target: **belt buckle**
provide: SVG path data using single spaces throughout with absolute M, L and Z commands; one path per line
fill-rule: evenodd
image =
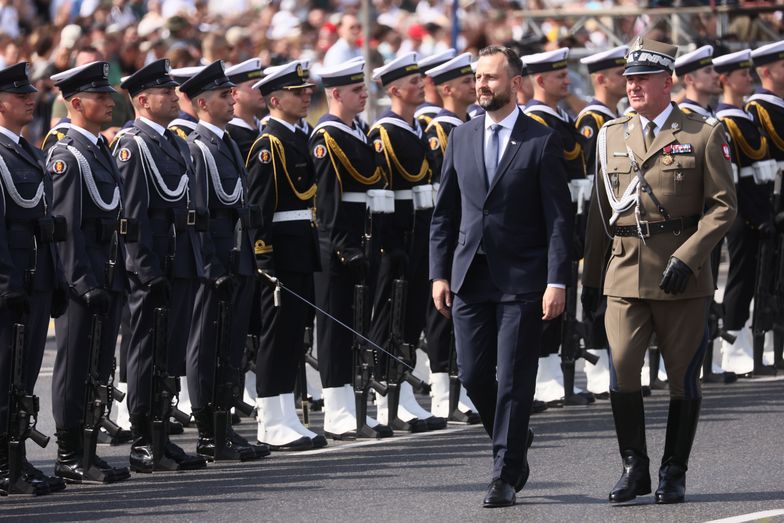
M 311 222 L 314 223 L 316 222 L 316 211 L 315 207 L 310 207 L 312 208 L 308 208 L 311 214 L 310 219 Z
M 128 231 L 128 220 L 122 217 L 119 221 L 119 233 L 124 236 L 127 235 Z
M 681 236 L 679 235 L 683 232 L 684 226 L 684 220 L 682 217 L 676 220 L 674 220 L 678 222 L 677 229 L 674 225 L 672 231 L 674 236 Z
M 187 213 L 186 221 L 186 225 L 190 226 L 194 226 L 196 223 L 196 211 L 192 209 L 189 209 Z
M 649 238 L 651 235 L 650 231 L 649 222 L 647 221 L 639 221 L 640 229 L 643 238 Z

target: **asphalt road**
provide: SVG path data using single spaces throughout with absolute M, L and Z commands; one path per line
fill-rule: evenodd
M 605 496 L 621 472 L 608 401 L 591 406 L 552 409 L 531 419 L 537 437 L 530 452 L 531 480 L 518 497 L 518 506 L 505 509 L 483 509 L 480 505 L 490 478 L 490 443 L 481 428 L 451 426 L 445 431 L 372 442 L 333 444 L 323 450 L 294 454 L 276 454 L 259 462 L 211 465 L 206 470 L 189 473 L 135 474 L 125 483 L 103 486 L 69 486 L 65 492 L 37 498 L 15 496 L 0 499 L 0 521 L 196 521 L 205 522 L 272 521 L 446 521 L 481 521 L 678 522 L 705 521 L 767 511 L 784 511 L 784 472 L 781 441 L 784 430 L 784 379 L 747 380 L 731 385 L 706 386 L 704 407 L 688 475 L 686 504 L 657 507 L 649 495 L 630 506 L 608 506 Z M 654 476 L 663 447 L 667 405 L 666 393 L 656 391 L 646 400 L 649 448 Z M 39 428 L 47 434 L 53 434 L 49 391 L 53 350 L 49 347 L 38 387 L 43 413 Z M 30 459 L 42 469 L 51 472 L 55 452 L 54 441 L 45 450 L 28 443 Z M 127 460 L 128 447 L 99 446 L 99 454 L 117 466 Z M 174 440 L 193 451 L 196 430 L 190 429 Z M 238 430 L 249 439 L 255 436 L 255 423 L 245 419 Z M 315 413 L 313 426 L 321 428 L 321 414 Z

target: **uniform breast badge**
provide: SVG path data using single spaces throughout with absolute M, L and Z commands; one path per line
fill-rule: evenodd
M 669 154 L 665 154 L 662 158 L 662 164 L 666 166 L 672 165 L 674 161 L 674 160 L 673 156 Z

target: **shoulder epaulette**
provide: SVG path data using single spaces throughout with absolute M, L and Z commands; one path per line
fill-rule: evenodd
M 614 125 L 625 123 L 632 119 L 634 115 L 625 114 L 617 118 L 610 120 L 605 123 L 605 126 L 609 126 Z
M 539 123 L 545 126 L 550 127 L 547 123 L 544 118 L 536 114 L 530 112 L 525 114 L 527 115 L 527 116 L 533 119 Z
M 168 128 L 171 131 L 181 138 L 187 140 L 188 136 L 188 134 L 178 126 L 172 126 Z

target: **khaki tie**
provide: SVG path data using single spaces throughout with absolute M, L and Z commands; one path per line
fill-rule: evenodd
M 646 153 L 650 149 L 655 138 L 654 131 L 657 125 L 653 121 L 649 121 L 646 125 L 644 136 L 644 140 L 646 149 Z

